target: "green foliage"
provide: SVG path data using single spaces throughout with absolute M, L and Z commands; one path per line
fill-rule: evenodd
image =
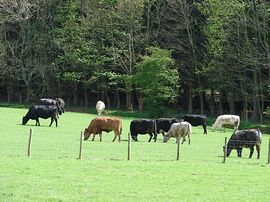
M 155 114 L 152 115 L 162 115 L 165 109 L 161 109 L 168 103 L 175 103 L 177 95 L 177 91 L 179 86 L 179 76 L 176 68 L 175 68 L 173 59 L 171 57 L 171 52 L 167 50 L 162 49 L 155 47 L 146 48 L 149 53 L 149 55 L 143 57 L 143 61 L 136 66 L 136 74 L 134 78 L 135 83 L 137 83 L 139 87 L 139 91 L 144 95 L 144 100 L 147 108 Z

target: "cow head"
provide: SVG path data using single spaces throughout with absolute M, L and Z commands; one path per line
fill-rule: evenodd
M 237 139 L 236 141 L 235 137 L 234 133 L 233 133 L 229 140 L 227 144 L 227 157 L 229 157 L 231 152 L 233 149 L 237 149 Z
M 138 141 L 137 136 L 133 135 L 131 135 L 132 140 L 134 141 Z
M 163 140 L 164 143 L 168 142 L 168 140 L 169 140 L 171 136 L 167 133 L 167 134 L 164 135 Z
M 88 128 L 85 128 L 84 133 L 84 140 L 87 140 L 90 136 L 91 134 L 88 130 Z
M 26 116 L 24 116 L 22 120 L 22 125 L 26 125 L 26 124 L 28 120 Z

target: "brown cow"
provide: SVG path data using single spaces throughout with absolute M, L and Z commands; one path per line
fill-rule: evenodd
M 87 140 L 90 136 L 92 133 L 93 135 L 92 141 L 94 141 L 96 133 L 97 135 L 98 133 L 100 137 L 100 141 L 102 141 L 102 131 L 108 132 L 113 131 L 114 131 L 115 136 L 113 140 L 113 143 L 118 135 L 119 142 L 121 141 L 120 134 L 121 136 L 122 128 L 122 122 L 119 118 L 105 117 L 97 117 L 92 120 L 89 125 L 88 128 L 85 128 L 84 135 L 84 140 Z

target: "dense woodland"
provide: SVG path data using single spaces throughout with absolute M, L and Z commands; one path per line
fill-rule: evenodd
M 71 106 L 91 107 L 101 98 L 109 108 L 124 108 L 128 110 L 149 110 L 153 112 L 152 116 L 161 116 L 166 113 L 166 109 L 170 108 L 182 112 L 215 115 L 225 113 L 240 114 L 243 120 L 250 119 L 263 121 L 263 114 L 270 104 L 269 94 L 270 88 L 270 1 L 264 0 L 104 0 L 0 0 L 0 98 L 2 102 L 34 103 L 39 97 L 62 97 Z

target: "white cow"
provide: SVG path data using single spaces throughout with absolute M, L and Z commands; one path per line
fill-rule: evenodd
M 217 128 L 224 129 L 224 133 L 225 131 L 224 125 L 229 125 L 233 126 L 235 131 L 239 129 L 238 128 L 240 123 L 240 117 L 236 115 L 222 115 L 218 116 L 215 122 L 212 126 L 212 131 L 213 131 Z
M 98 101 L 96 105 L 96 110 L 98 114 L 99 115 L 100 115 L 104 112 L 105 108 L 105 106 L 104 102 L 100 101 Z
M 186 122 L 180 122 L 178 123 L 173 123 L 170 128 L 168 132 L 164 136 L 164 138 L 163 142 L 167 142 L 172 136 L 176 138 L 178 141 L 177 137 L 179 136 L 179 142 L 181 137 L 182 139 L 183 137 L 182 144 L 183 144 L 185 140 L 186 136 L 188 136 L 189 142 L 190 145 L 190 141 L 192 132 L 192 127 L 190 123 Z

